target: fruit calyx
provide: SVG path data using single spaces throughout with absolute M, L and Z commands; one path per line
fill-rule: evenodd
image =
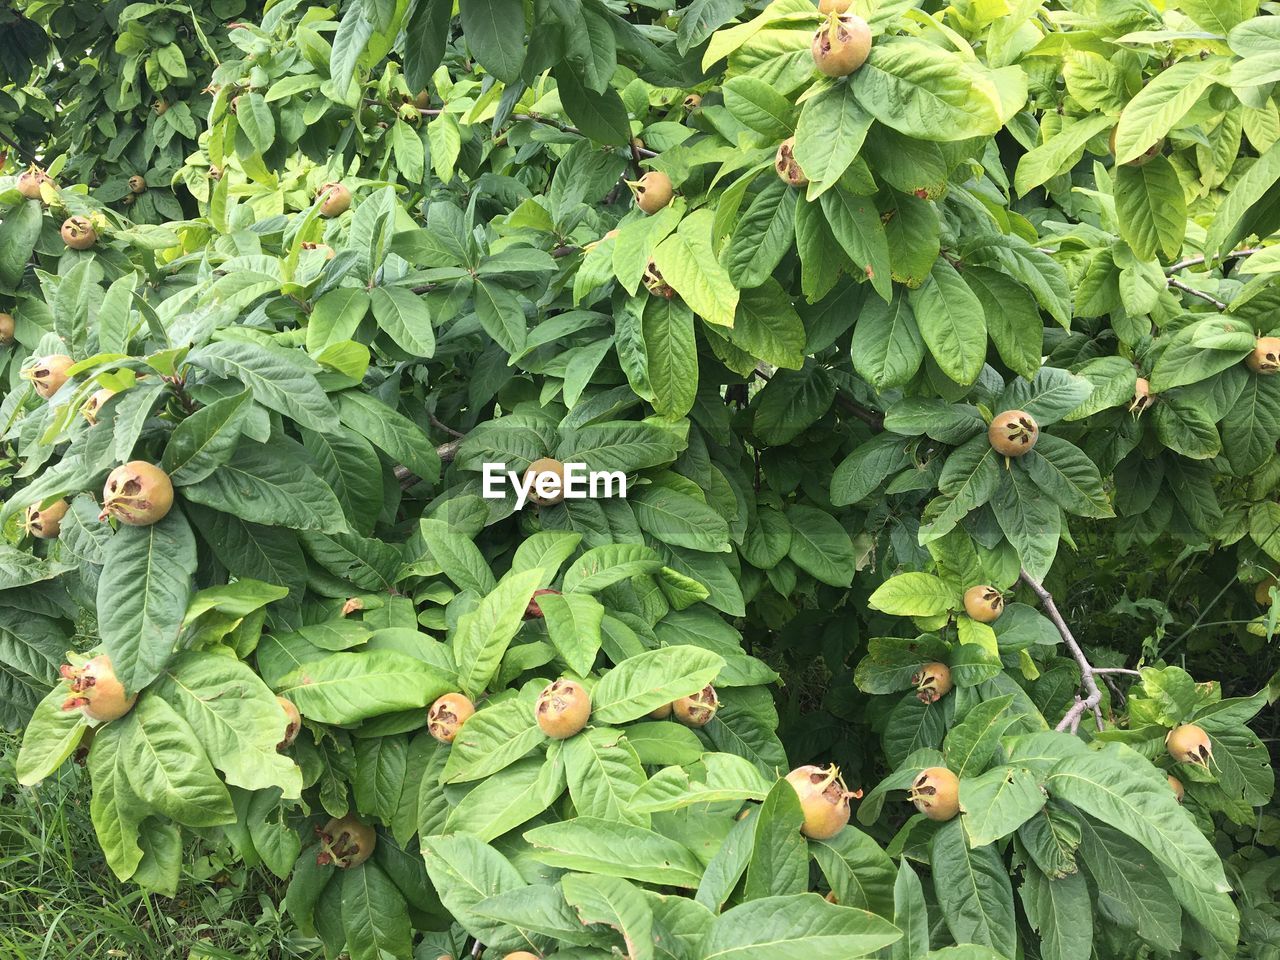
M 41 510 L 38 503 L 30 505 L 26 511 L 24 525 L 27 533 L 39 539 L 55 539 L 60 534 L 60 522 L 70 507 L 66 500 L 60 499 Z
M 701 106 L 702 96 L 696 93 L 691 93 L 682 100 L 682 105 L 685 111 L 691 112 Z
M 434 701 L 428 710 L 427 719 L 428 732 L 439 742 L 449 744 L 453 742 L 463 725 L 475 712 L 474 703 L 462 693 L 446 693 Z
M 949 666 L 940 662 L 932 662 L 924 665 L 912 677 L 912 682 L 917 690 L 917 699 L 921 702 L 927 704 L 935 703 L 953 689 L 953 683 Z
M 815 765 L 805 765 L 792 770 L 785 778 L 797 793 L 804 816 L 801 832 L 807 837 L 818 840 L 831 839 L 849 823 L 850 811 L 849 799 L 856 795 L 848 789 L 836 766 L 833 764 L 825 768 Z
M 997 415 L 989 425 L 988 438 L 991 445 L 997 452 L 1007 457 L 1020 457 L 1031 451 L 1036 444 L 1039 434 L 1038 424 L 1030 414 L 1020 410 L 1010 410 Z
M 328 219 L 339 216 L 350 208 L 351 202 L 351 194 L 349 188 L 338 182 L 329 182 L 322 185 L 317 191 L 316 195 L 320 200 L 320 214 Z
M 1002 594 L 991 585 L 976 585 L 967 589 L 964 595 L 963 601 L 965 612 L 971 619 L 981 623 L 990 624 L 999 618 L 1003 611 L 1004 605 L 1004 599 Z
M 1203 729 L 1194 724 L 1183 724 L 1172 729 L 1166 736 L 1166 747 L 1170 755 L 1179 762 L 1196 764 L 1207 768 L 1212 758 L 1212 747 L 1210 739 Z
M 703 727 L 714 718 L 719 706 L 719 701 L 714 687 L 709 684 L 693 695 L 679 698 L 672 703 L 672 710 L 677 720 L 687 726 L 694 727 Z
M 549 685 L 540 693 L 535 706 L 535 719 L 543 733 L 554 739 L 565 739 L 576 734 L 586 727 L 591 711 L 591 701 L 589 693 L 577 682 L 561 677 Z
M 89 424 L 94 425 L 98 424 L 98 416 L 104 404 L 115 395 L 117 391 L 106 388 L 101 388 L 93 393 L 80 409 L 81 414 Z
M 276 748 L 278 752 L 282 752 L 292 746 L 301 731 L 301 716 L 299 710 L 293 702 L 281 696 L 277 696 L 276 700 L 285 717 L 285 726 L 283 736 Z
M 644 285 L 651 295 L 662 297 L 669 300 L 676 296 L 676 290 L 666 283 L 655 261 L 651 259 L 647 263 L 643 278 Z
M 1156 395 L 1151 391 L 1149 381 L 1142 377 L 1137 377 L 1135 383 L 1135 396 L 1128 409 L 1136 415 L 1140 415 L 1156 402 Z
M 98 235 L 90 219 L 83 216 L 73 216 L 64 221 L 60 231 L 64 243 L 68 248 L 79 251 L 87 250 L 96 244 Z
M 827 22 L 817 30 L 811 42 L 811 54 L 818 70 L 826 76 L 835 77 L 847 76 L 858 70 L 868 58 L 872 43 L 870 27 L 864 19 L 854 14 L 833 12 L 828 15 Z
M 664 208 L 670 203 L 674 196 L 673 185 L 668 175 L 662 171 L 652 170 L 643 174 L 637 182 L 627 182 L 635 197 L 637 205 L 645 214 L 652 214 Z
M 16 187 L 24 198 L 30 200 L 42 200 L 42 186 L 47 183 L 52 184 L 52 179 L 40 168 L 33 164 L 17 178 Z
M 1267 376 L 1280 372 L 1280 337 L 1266 336 L 1257 338 L 1254 349 L 1245 359 L 1246 367 L 1256 374 Z
M 358 866 L 367 860 L 376 846 L 376 833 L 371 826 L 363 822 L 350 812 L 346 816 L 329 820 L 323 828 L 317 826 L 316 832 L 322 846 L 315 861 L 320 865 L 333 865 L 342 869 Z
M 946 821 L 955 817 L 959 811 L 958 789 L 959 785 L 958 777 L 946 767 L 931 767 L 921 771 L 914 780 L 908 794 L 908 800 L 913 803 L 917 810 L 931 820 L 938 821 Z
M 109 657 L 105 654 L 99 654 L 78 667 L 65 663 L 60 669 L 60 676 L 68 682 L 71 695 L 63 704 L 62 710 L 79 710 L 88 719 L 101 724 L 123 717 L 134 705 L 138 695 L 126 696 L 124 685 L 118 680 Z
M 774 169 L 782 180 L 793 187 L 800 187 L 805 185 L 809 182 L 794 155 L 795 143 L 795 136 L 783 140 L 776 151 Z
M 67 371 L 73 366 L 74 362 L 71 357 L 63 354 L 52 354 L 39 359 L 30 367 L 23 370 L 21 374 L 22 378 L 31 382 L 36 393 L 44 399 L 48 399 L 54 395 L 68 379 Z
M 107 479 L 104 489 L 104 505 L 99 517 L 100 521 L 113 517 L 129 526 L 144 526 L 154 524 L 166 516 L 172 506 L 174 496 L 172 484 L 168 475 L 158 467 L 146 461 L 131 461 L 112 470 Z

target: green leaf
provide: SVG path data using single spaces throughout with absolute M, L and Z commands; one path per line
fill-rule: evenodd
M 823 193 L 820 202 L 832 233 L 853 263 L 856 275 L 861 279 L 865 277 L 884 301 L 889 301 L 893 295 L 888 243 L 879 211 L 871 198 L 857 196 L 840 186 L 834 190 Z
M 343 424 L 362 436 L 420 477 L 429 481 L 438 477 L 440 470 L 440 459 L 423 430 L 413 422 L 386 404 L 371 396 L 357 391 L 348 391 L 338 395 L 338 416 Z
M 446 910 L 471 934 L 483 940 L 487 947 L 500 950 L 537 949 L 538 945 L 511 927 L 494 921 L 477 911 L 477 905 L 495 895 L 525 887 L 526 883 L 511 862 L 494 848 L 474 837 L 463 835 L 422 837 L 421 845 L 428 875 Z
M 992 844 L 972 849 L 966 841 L 961 818 L 955 818 L 941 826 L 933 836 L 930 858 L 935 894 L 950 932 L 957 942 L 986 945 L 1003 957 L 1015 956 L 1017 940 L 1010 876 L 998 851 Z
M 597 727 L 589 729 L 565 742 L 561 751 L 570 795 L 577 815 L 647 827 L 651 824 L 649 814 L 635 809 L 634 802 L 637 792 L 646 783 L 646 775 L 638 757 L 619 731 Z
M 1114 513 L 1097 467 L 1080 449 L 1067 441 L 1047 434 L 1041 434 L 1035 447 L 1023 460 L 1031 480 L 1035 483 L 1065 510 L 1076 515 L 1100 518 L 1113 517 Z
M 850 350 L 855 371 L 879 391 L 902 386 L 914 377 L 924 358 L 924 344 L 909 301 L 900 289 L 896 289 L 888 303 L 878 299 L 868 299 L 857 318 Z
M 1173 260 L 1181 249 L 1186 229 L 1187 211 L 1182 185 L 1170 161 L 1163 156 L 1157 156 L 1140 166 L 1120 165 L 1114 171 L 1114 186 L 1117 221 L 1121 235 L 1138 257 L 1145 260 L 1161 254 L 1165 260 Z
M 1043 143 L 1024 153 L 1018 163 L 1014 179 L 1015 188 L 1020 196 L 1024 196 L 1030 191 L 1063 171 L 1065 167 L 1078 161 L 1086 143 L 1095 136 L 1111 127 L 1114 121 L 1108 115 L 1094 114 L 1066 125 Z
M 303 716 L 322 723 L 339 724 L 350 723 L 387 713 L 424 707 L 443 694 L 457 689 L 452 681 L 421 660 L 388 650 L 373 650 L 365 652 L 341 652 L 304 664 L 284 679 L 277 689 L 278 693 L 294 702 Z
M 392 881 L 375 862 L 367 862 L 353 869 L 346 870 L 341 878 L 342 892 L 342 920 L 351 960 L 385 960 L 390 957 L 401 957 L 410 954 L 413 939 L 407 903 Z
M 76 749 L 87 728 L 79 710 L 64 710 L 62 706 L 67 698 L 66 684 L 57 684 L 40 702 L 26 724 L 16 764 L 18 783 L 24 786 L 33 786 L 56 771 Z
M 151 695 L 141 697 L 125 722 L 127 729 L 121 748 L 129 783 L 138 797 L 157 811 L 185 826 L 211 827 L 235 822 L 236 817 L 229 793 L 215 773 L 192 728 L 162 699 Z
M 517 81 L 526 55 L 524 7 L 520 0 L 461 0 L 459 6 L 463 30 L 468 47 L 485 70 L 504 83 L 511 84 Z
M 949 262 L 940 258 L 934 265 L 929 278 L 919 289 L 908 291 L 908 299 L 922 338 L 939 367 L 955 382 L 966 386 L 976 380 L 985 360 L 987 345 L 985 313 L 981 302 Z
M 571 873 L 564 876 L 561 881 L 566 902 L 575 910 L 582 925 L 604 924 L 618 931 L 630 947 L 629 954 L 632 960 L 654 960 L 654 921 L 653 910 L 640 889 L 625 879 L 586 874 Z
M 684 217 L 675 233 L 663 240 L 654 251 L 653 259 L 665 282 L 675 290 L 694 313 L 711 323 L 727 327 L 733 326 L 739 295 L 727 272 L 717 259 L 712 242 L 713 211 L 704 208 Z
M 412 356 L 429 358 L 435 353 L 435 340 L 430 313 L 424 300 L 403 287 L 379 287 L 372 289 L 371 306 L 373 315 L 380 328 L 389 335 L 396 344 Z
M 1177 63 L 1160 73 L 1132 98 L 1121 113 L 1115 132 L 1115 158 L 1117 163 L 1124 164 L 1139 157 L 1160 141 L 1178 124 L 1209 86 L 1216 81 L 1223 65 L 1221 60 L 1188 59 Z
M 867 602 L 871 608 L 891 615 L 929 617 L 943 614 L 958 606 L 959 599 L 956 590 L 939 578 L 930 574 L 917 572 L 909 572 L 894 576 L 882 584 L 872 593 Z
M 143 851 L 139 843 L 139 827 L 152 811 L 137 795 L 130 784 L 126 771 L 129 761 L 124 746 L 133 733 L 131 723 L 111 723 L 98 730 L 87 762 L 93 788 L 90 803 L 90 813 L 96 835 L 108 865 L 119 879 L 127 880 L 134 874 L 143 856 Z
M 963 813 L 962 822 L 971 847 L 986 846 L 1012 833 L 1044 807 L 1046 799 L 1040 788 L 1038 779 L 1029 769 L 1013 766 L 997 766 L 976 777 L 962 779 L 960 783 L 960 800 Z
M 839 958 L 868 956 L 900 939 L 901 933 L 887 920 L 862 910 L 830 904 L 815 892 L 758 899 L 733 907 L 716 918 L 702 943 L 701 956 L 707 960 L 832 960 Z
M 850 536 L 837 520 L 828 513 L 813 507 L 794 505 L 787 509 L 786 516 L 792 530 L 788 555 L 797 566 L 820 581 L 835 586 L 848 586 L 854 578 L 857 559 Z
M 794 108 L 789 101 L 763 80 L 747 75 L 731 77 L 723 86 L 724 105 L 735 119 L 768 139 L 781 140 L 789 136 L 795 127 L 792 118 Z
M 550 866 L 691 889 L 697 886 L 703 869 L 693 853 L 677 841 L 645 828 L 619 822 L 579 816 L 565 821 L 543 825 L 526 832 L 523 837 L 531 846 L 530 856 Z
M 453 808 L 445 825 L 445 832 L 467 834 L 489 842 L 544 812 L 564 790 L 564 769 L 561 762 L 528 757 L 484 779 Z M 575 743 L 585 738 L 576 736 L 568 743 Z
M 592 691 L 593 719 L 598 723 L 615 724 L 637 719 L 677 699 L 694 694 L 713 681 L 725 662 L 720 656 L 710 651 L 691 646 L 671 646 L 645 652 L 627 659 L 607 672 Z
M 441 778 L 444 783 L 463 782 L 489 776 L 517 761 L 547 739 L 535 721 L 533 704 L 517 699 L 507 699 L 479 710 L 466 722 L 453 743 Z
M 872 116 L 858 104 L 853 83 L 834 85 L 805 100 L 796 129 L 795 158 L 808 180 L 807 199 L 811 203 L 837 182 L 860 152 L 872 122 Z
M 187 362 L 222 376 L 238 379 L 250 389 L 256 401 L 272 410 L 290 417 L 302 425 L 322 433 L 332 431 L 336 413 L 315 377 L 318 367 L 300 351 L 256 343 L 228 340 L 213 343 L 197 348 L 187 355 Z
M 562 63 L 554 70 L 561 100 L 567 114 L 584 135 L 599 143 L 620 145 L 629 142 L 630 132 L 627 109 L 617 92 L 610 87 L 599 93 L 589 88 L 569 63 Z M 503 29 L 510 30 L 509 24 Z
M 734 282 L 741 289 L 755 288 L 766 282 L 794 241 L 794 220 L 797 201 L 796 192 L 781 179 L 771 179 L 756 196 L 735 227 L 725 258 L 725 266 Z
M 219 400 L 199 410 L 179 423 L 171 435 L 160 464 L 176 487 L 205 479 L 231 458 L 252 408 L 249 390 L 239 394 Z
M 497 672 L 509 644 L 520 628 L 526 607 L 541 579 L 541 572 L 536 569 L 509 575 L 481 600 L 479 604 L 460 618 L 451 640 L 456 662 L 460 665 L 458 684 L 473 699 L 477 698 Z

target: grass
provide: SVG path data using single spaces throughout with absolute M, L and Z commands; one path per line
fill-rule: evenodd
M 278 908 L 285 886 L 265 871 L 244 869 L 221 839 L 197 845 L 186 854 L 177 896 L 171 899 L 143 892 L 133 884 L 119 882 L 104 863 L 90 820 L 88 775 L 70 763 L 35 789 L 17 786 L 14 770 L 18 742 L 15 736 L 0 731 L 0 960 L 259 960 L 314 960 L 323 956 L 317 941 L 301 937 Z

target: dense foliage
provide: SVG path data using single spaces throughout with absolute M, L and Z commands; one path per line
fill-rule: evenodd
M 334 957 L 401 958 L 523 951 L 645 960 L 990 957 L 1274 956 L 1280 948 L 1280 822 L 1273 800 L 1275 725 L 1280 554 L 1280 244 L 1280 18 L 1250 1 L 923 4 L 856 0 L 845 20 L 804 0 L 698 0 L 676 9 L 595 0 L 406 0 L 21 1 L 0 20 L 0 130 L 12 148 L 0 170 L 0 471 L 0 723 L 26 731 L 16 773 L 34 786 L 76 755 L 92 777 L 92 823 L 114 875 L 171 895 L 194 838 L 230 840 L 244 862 L 288 879 L 287 912 Z M 484 497 L 484 463 L 522 473 L 547 458 L 627 474 L 627 497 L 525 503 Z

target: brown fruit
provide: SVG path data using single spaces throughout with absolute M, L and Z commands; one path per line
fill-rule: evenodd
M 955 817 L 959 811 L 958 788 L 959 784 L 957 775 L 945 767 L 932 767 L 924 770 L 916 777 L 908 794 L 908 799 L 915 805 L 916 809 L 930 819 L 936 821 L 946 821 Z
M 132 194 L 140 194 L 146 191 L 147 187 L 145 179 L 139 175 L 134 175 L 129 178 L 128 183 L 128 188 Z
M 712 720 L 719 707 L 718 697 L 712 685 L 708 685 L 695 694 L 677 699 L 672 705 L 673 713 L 678 721 L 690 727 L 703 727 Z
M 1170 787 L 1173 792 L 1178 803 L 1182 803 L 1184 798 L 1185 792 L 1184 786 L 1180 780 L 1170 774 L 1166 776 Z
M 70 357 L 62 354 L 53 354 L 37 360 L 35 364 L 22 372 L 22 377 L 32 383 L 36 393 L 44 399 L 48 399 L 54 395 L 68 379 L 67 370 L 73 366 L 74 362 Z
M 923 703 L 930 704 L 938 701 L 953 689 L 953 683 L 949 667 L 945 664 L 938 662 L 932 662 L 924 665 L 912 677 L 912 683 L 917 687 L 917 698 Z
M 685 97 L 682 103 L 683 107 L 687 112 L 691 112 L 701 106 L 702 99 L 701 95 L 694 93 Z
M 541 960 L 538 955 L 527 951 L 516 951 L 508 953 L 504 956 L 503 960 Z
M 1269 576 L 1260 581 L 1255 588 L 1255 601 L 1259 604 L 1265 606 L 1270 606 L 1271 600 L 1269 591 L 1271 587 L 1277 586 L 1277 581 L 1275 577 Z
M 676 292 L 673 287 L 666 283 L 654 260 L 650 259 L 647 264 L 643 277 L 643 282 L 646 288 L 651 295 L 662 297 L 669 300 L 676 296 Z
M 645 144 L 641 137 L 633 137 L 630 141 L 630 146 L 633 152 L 639 151 L 645 149 Z
M 818 840 L 831 839 L 848 824 L 850 817 L 849 799 L 851 795 L 834 764 L 826 768 L 813 765 L 806 765 L 794 769 L 786 776 L 786 780 L 796 791 L 804 816 L 801 832 L 807 837 Z
M 317 197 L 321 198 L 320 211 L 323 217 L 330 218 L 339 216 L 350 208 L 351 202 L 351 194 L 349 189 L 340 183 L 330 182 L 321 186 L 317 192 Z
M 1139 415 L 1151 406 L 1155 402 L 1156 396 L 1151 392 L 1149 382 L 1146 378 L 1138 377 L 1135 383 L 1135 396 L 1129 408 L 1131 412 Z
M 852 4 L 852 0 L 820 0 L 818 7 L 820 14 L 827 15 L 833 13 L 842 14 L 848 11 Z
M 165 114 L 169 108 L 167 101 L 161 98 L 153 102 L 153 109 L 156 116 L 161 116 Z
M 16 184 L 17 188 L 23 197 L 29 200 L 42 200 L 41 186 L 46 183 L 52 184 L 51 178 L 33 164 L 28 170 L 19 176 Z
M 674 196 L 672 183 L 667 174 L 656 170 L 645 173 L 632 187 L 637 204 L 645 214 L 652 214 L 664 208 L 670 203 Z
M 0 312 L 0 345 L 9 345 L 15 340 L 15 321 L 11 314 Z
M 223 171 L 221 167 L 215 164 L 211 164 L 209 168 L 208 175 L 209 179 L 216 181 L 220 181 L 223 175 Z
M 129 526 L 147 526 L 155 523 L 167 515 L 173 504 L 174 492 L 169 476 L 158 467 L 147 461 L 130 461 L 112 470 L 104 488 L 104 505 L 99 517 L 100 521 L 112 517 Z
M 300 244 L 302 250 L 315 251 L 320 253 L 324 256 L 325 260 L 331 260 L 335 257 L 335 252 L 331 246 L 323 243 L 305 241 Z
M 1021 457 L 1033 449 L 1038 439 L 1039 429 L 1035 420 L 1026 412 L 1019 410 L 1009 410 L 997 415 L 989 425 L 988 436 L 991 446 L 999 453 L 1008 457 Z
M 285 725 L 282 738 L 277 745 L 277 751 L 282 752 L 290 747 L 296 741 L 301 729 L 301 717 L 298 708 L 289 700 L 283 697 L 277 696 L 276 699 L 285 717 Z
M 61 228 L 61 237 L 68 248 L 80 251 L 87 250 L 96 244 L 98 236 L 91 222 L 87 217 L 79 216 L 73 216 L 65 221 Z
M 664 720 L 670 718 L 673 712 L 673 703 L 667 703 L 655 709 L 648 714 L 649 718 L 655 720 Z
M 578 733 L 586 726 L 591 710 L 590 694 L 579 684 L 561 677 L 549 685 L 539 695 L 535 708 L 535 719 L 544 734 L 554 739 L 565 739 Z
M 38 539 L 53 539 L 58 537 L 60 530 L 60 523 L 69 508 L 67 500 L 59 500 L 40 510 L 39 503 L 33 504 L 27 508 L 25 519 L 25 527 L 27 532 Z
M 1207 767 L 1212 758 L 1212 746 L 1208 736 L 1200 727 L 1194 724 L 1184 724 L 1172 729 L 1166 736 L 1166 747 L 1170 755 L 1178 762 L 1197 764 Z
M 530 600 L 527 605 L 524 615 L 524 619 L 539 619 L 543 617 L 543 612 L 537 600 L 538 596 L 553 595 L 560 595 L 561 592 L 554 589 L 547 588 L 535 590 Z
M 966 614 L 972 619 L 979 622 L 988 624 L 994 622 L 1001 615 L 1004 605 L 1003 595 L 993 587 L 988 585 L 979 585 L 968 588 L 964 595 L 964 606 Z
M 60 669 L 61 678 L 68 681 L 72 696 L 65 701 L 62 710 L 80 710 L 85 717 L 96 722 L 109 722 L 125 715 L 136 702 L 137 694 L 127 698 L 123 684 L 117 678 L 110 659 L 105 653 L 91 659 L 79 668 L 65 663 Z
M 92 425 L 97 424 L 98 420 L 98 415 L 103 405 L 115 395 L 116 391 L 106 388 L 101 388 L 93 393 L 82 406 L 80 411 L 83 417 Z
M 1280 371 L 1280 337 L 1265 336 L 1257 339 L 1253 350 L 1245 359 L 1246 366 L 1254 373 L 1268 376 Z
M 540 506 L 548 506 L 560 503 L 564 498 L 564 463 L 552 458 L 541 458 L 532 462 L 524 474 L 524 481 L 526 485 L 532 481 L 528 500 Z
M 870 28 L 865 20 L 854 14 L 833 14 L 828 15 L 828 20 L 814 35 L 811 45 L 811 53 L 818 70 L 826 76 L 835 77 L 848 76 L 860 68 L 868 57 L 872 43 Z
M 778 176 L 792 187 L 800 187 L 805 185 L 809 182 L 794 155 L 795 137 L 793 136 L 783 141 L 776 151 L 774 167 Z
M 376 833 L 371 826 L 360 821 L 353 812 L 341 818 L 333 818 L 322 828 L 317 828 L 322 850 L 317 854 L 317 865 L 331 864 L 344 869 L 357 866 L 368 860 L 376 845 Z
M 475 713 L 474 703 L 462 693 L 447 693 L 436 699 L 428 710 L 427 719 L 428 732 L 441 743 L 451 744 L 467 719 Z

